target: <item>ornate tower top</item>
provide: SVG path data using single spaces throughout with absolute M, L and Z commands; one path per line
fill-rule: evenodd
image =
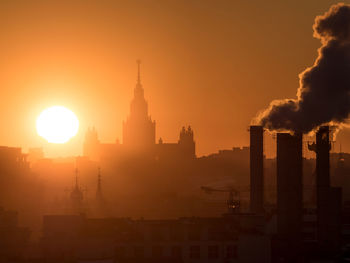
M 138 71 L 137 80 L 137 84 L 141 85 L 141 81 L 140 70 L 141 60 L 139 59 L 135 62 L 137 62 Z
M 83 194 L 79 185 L 78 180 L 78 174 L 79 172 L 77 168 L 75 170 L 75 185 L 72 190 L 71 193 L 71 201 L 77 204 L 81 202 L 82 202 L 83 198 Z
M 137 62 L 137 81 L 136 86 L 134 90 L 134 99 L 143 100 L 144 100 L 144 91 L 141 82 L 141 75 L 140 70 L 141 60 L 138 59 L 136 62 Z

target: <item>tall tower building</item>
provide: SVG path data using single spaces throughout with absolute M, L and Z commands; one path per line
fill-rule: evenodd
M 123 122 L 123 143 L 127 150 L 136 153 L 148 153 L 154 150 L 155 140 L 155 123 L 148 114 L 148 104 L 144 97 L 144 90 L 141 83 L 140 70 L 140 62 L 138 59 L 137 64 L 138 68 L 137 81 L 136 86 L 134 90 L 134 96 L 131 102 L 130 107 L 130 113 L 125 122 Z

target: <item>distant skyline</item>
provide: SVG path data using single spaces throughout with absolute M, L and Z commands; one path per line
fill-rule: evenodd
M 165 142 L 175 142 L 182 126 L 189 125 L 193 127 L 198 156 L 237 146 L 249 145 L 248 127 L 252 118 L 274 99 L 295 98 L 298 85 L 298 74 L 313 63 L 320 45 L 318 40 L 312 37 L 312 27 L 315 16 L 322 14 L 338 1 L 321 0 L 299 1 L 187 1 L 26 1 L 0 1 L 0 21 L 2 25 L 0 37 L 0 85 L 3 89 L 0 107 L 0 145 L 16 146 L 25 148 L 43 146 L 49 156 L 81 154 L 84 135 L 89 126 L 95 126 L 102 142 L 115 142 L 116 138 L 122 139 L 122 122 L 126 119 L 136 80 L 136 59 L 142 59 L 141 77 L 150 114 L 156 122 L 156 142 L 161 136 Z M 50 145 L 42 140 L 35 131 L 35 120 L 42 110 L 53 105 L 66 106 L 77 114 L 80 122 L 79 134 L 65 145 Z M 342 130 L 338 136 L 344 151 L 350 152 L 350 130 Z

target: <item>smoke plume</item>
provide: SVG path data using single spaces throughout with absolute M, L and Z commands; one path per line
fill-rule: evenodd
M 257 121 L 266 128 L 270 130 L 282 131 L 284 130 L 307 133 L 319 126 L 330 122 L 339 124 L 345 122 L 349 115 L 350 111 L 350 5 L 342 4 L 338 4 L 332 6 L 328 12 L 321 16 L 317 16 L 313 25 L 314 37 L 320 39 L 322 45 L 318 50 L 318 57 L 312 67 L 308 68 L 299 75 L 299 87 L 297 93 L 297 99 L 289 99 L 272 101 L 267 109 L 266 109 L 257 116 Z

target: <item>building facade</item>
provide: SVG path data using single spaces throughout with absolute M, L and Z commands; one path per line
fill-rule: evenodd
M 144 96 L 144 90 L 141 83 L 140 70 L 140 63 L 138 60 L 138 75 L 133 98 L 130 104 L 130 112 L 123 124 L 122 137 L 122 143 L 117 142 L 109 144 L 99 142 L 97 131 L 94 127 L 87 130 L 83 147 L 83 154 L 93 160 L 98 161 L 102 159 L 111 159 L 121 157 L 140 156 L 158 160 L 170 158 L 193 159 L 196 157 L 195 152 L 195 144 L 193 131 L 191 127 L 182 127 L 179 135 L 179 139 L 177 143 L 164 143 L 161 137 L 156 144 L 156 123 L 149 114 L 148 109 L 148 104 Z
M 270 238 L 253 227 L 241 226 L 238 218 L 223 217 L 213 218 L 182 218 L 170 220 L 147 220 L 143 219 L 135 220 L 127 218 L 105 218 L 99 219 L 87 218 L 81 215 L 75 216 L 44 216 L 44 230 L 42 242 L 44 257 L 47 261 L 60 259 L 75 262 L 106 262 L 207 262 L 240 262 L 244 263 L 265 262 L 270 262 Z

